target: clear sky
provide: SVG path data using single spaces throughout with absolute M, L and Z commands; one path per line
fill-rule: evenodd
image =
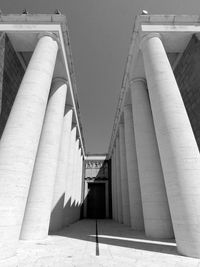
M 83 126 L 84 136 L 86 143 L 86 151 L 92 153 L 103 153 L 107 152 L 111 135 L 116 107 L 120 90 L 126 59 L 128 52 L 131 34 L 135 15 L 140 14 L 142 9 L 148 10 L 149 14 L 197 14 L 200 10 L 200 0 L 6 0 L 0 0 L 0 8 L 4 14 L 15 13 L 21 13 L 22 9 L 26 8 L 31 13 L 53 13 L 55 9 L 59 9 L 62 13 L 67 15 L 68 25 L 69 29 L 78 90 L 81 115 L 81 119 Z

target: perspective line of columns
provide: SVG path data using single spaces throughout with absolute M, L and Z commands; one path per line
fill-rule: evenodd
M 192 257 L 200 258 L 200 233 L 198 230 L 200 218 L 200 184 L 199 180 L 200 174 L 200 155 L 185 107 L 170 64 L 159 34 L 153 33 L 145 36 L 141 39 L 141 47 L 144 63 L 146 79 L 138 77 L 132 80 L 130 84 L 131 103 L 124 106 L 121 121 L 118 126 L 118 132 L 112 154 L 112 165 L 113 218 L 119 222 L 122 222 L 120 216 L 115 215 L 121 213 L 119 203 L 119 199 L 121 199 L 123 210 L 123 223 L 128 224 L 125 218 L 128 210 L 124 196 L 128 193 L 130 224 L 134 230 L 145 230 L 146 235 L 153 238 L 171 238 L 175 235 L 178 250 L 181 254 Z M 122 186 L 122 191 L 115 192 L 115 188 L 126 179 L 127 172 L 127 179 L 128 191 Z M 120 138 L 120 152 L 118 148 L 118 138 Z M 126 171 L 124 168 L 124 158 L 126 158 Z M 125 144 L 125 151 L 123 147 L 123 141 Z M 120 168 L 115 165 L 120 164 Z
M 0 246 L 0 266 L 2 260 L 9 258 L 15 255 L 19 239 L 44 239 L 48 236 L 48 231 L 56 231 L 65 226 L 67 220 L 73 222 L 79 218 L 80 214 L 83 158 L 81 148 L 77 147 L 76 155 L 74 150 L 76 138 L 76 131 L 74 132 L 72 123 L 73 113 L 72 107 L 67 106 L 68 84 L 66 80 L 62 78 L 53 78 L 53 75 L 59 47 L 57 39 L 53 33 L 46 33 L 43 35 L 38 35 L 39 39 L 24 75 L 0 141 Z M 76 201 L 76 214 L 72 213 L 70 218 L 65 218 L 70 214 L 66 212 L 68 198 L 71 199 L 71 191 L 74 192 L 73 196 Z M 70 166 L 69 154 L 74 159 L 76 156 L 76 166 Z M 76 180 L 77 191 L 73 186 L 71 178 L 74 172 L 73 178 Z M 66 185 L 71 184 L 70 190 Z

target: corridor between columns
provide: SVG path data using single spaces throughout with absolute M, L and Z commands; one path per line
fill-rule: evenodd
M 1 17 L 6 20 L 1 25 L 4 30 L 0 34 L 0 51 L 5 58 L 5 66 L 15 61 L 17 67 L 16 71 L 8 71 L 7 66 L 2 68 L 2 102 L 0 136 L 0 266 L 7 267 L 7 263 L 16 259 L 16 252 L 21 266 L 43 265 L 43 261 L 53 260 L 59 267 L 63 262 L 73 266 L 91 265 L 112 266 L 176 266 L 177 261 L 183 266 L 197 266 L 200 262 L 179 255 L 200 258 L 200 163 L 199 82 L 199 61 L 200 41 L 199 15 L 194 22 L 191 18 L 171 16 L 159 17 L 153 15 L 137 16 L 117 107 L 108 151 L 103 154 L 87 153 L 84 140 L 70 44 L 65 20 L 62 15 L 45 15 L 46 24 L 34 15 L 30 17 L 23 14 L 21 18 L 24 23 L 15 25 L 18 15 L 11 25 L 11 18 Z M 28 18 L 35 21 L 31 27 Z M 16 262 L 8 266 L 18 266 Z

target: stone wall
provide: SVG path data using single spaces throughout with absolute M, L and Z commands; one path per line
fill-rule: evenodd
M 24 73 L 24 70 L 11 43 L 9 39 L 5 33 L 1 33 L 0 36 L 0 105 L 1 109 L 0 122 L 0 136 L 2 135 L 6 122 L 13 104 L 15 98 Z
M 182 96 L 185 105 L 193 130 L 200 151 L 200 42 L 195 35 L 193 35 L 180 60 L 174 71 L 175 76 Z

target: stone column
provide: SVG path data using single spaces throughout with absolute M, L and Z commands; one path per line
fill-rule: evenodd
M 82 173 L 83 165 L 83 158 L 81 150 L 81 147 L 79 150 L 79 171 L 78 175 L 79 179 L 78 190 L 78 201 L 79 209 L 81 204 L 82 198 L 82 190 L 83 178 L 82 180 L 83 176 L 83 171 Z
M 63 226 L 66 226 L 70 224 L 71 223 L 73 204 L 73 199 L 72 201 L 73 195 L 73 186 L 72 188 L 73 182 L 73 168 L 75 153 L 74 155 L 75 148 L 76 134 L 77 128 L 73 124 L 70 136 L 70 149 L 68 159 L 68 167 L 66 179 L 66 187 L 65 200 L 64 209 L 63 222 Z
M 155 132 L 149 100 L 145 79 L 139 78 L 133 80 L 131 84 L 132 109 L 135 134 L 136 149 L 138 164 L 140 185 L 141 189 L 145 231 L 147 236 L 155 238 L 173 238 L 173 230 L 169 208 L 168 203 L 162 170 L 158 148 Z
M 52 210 L 50 222 L 50 232 L 53 232 L 58 230 L 62 228 L 63 224 L 63 217 L 64 201 L 65 197 L 66 181 L 68 166 L 68 156 L 70 148 L 70 137 L 72 121 L 72 116 L 73 112 L 71 107 L 67 106 L 66 105 L 65 112 L 63 123 L 62 136 L 61 140 L 60 147 L 56 177 L 55 185 L 54 190 L 54 195 L 52 205 Z
M 28 198 L 25 211 L 21 233 L 21 239 L 42 239 L 46 238 L 48 234 L 50 217 L 53 194 L 58 158 L 63 121 L 65 102 L 67 90 L 67 85 L 62 81 L 64 80 L 58 78 L 53 81 L 46 112 L 38 149 L 31 182 Z
M 117 186 L 117 200 L 118 212 L 118 216 L 117 218 L 119 223 L 123 223 L 123 217 L 122 200 L 121 183 L 121 179 L 120 162 L 120 153 L 119 140 L 119 136 L 117 136 L 116 139 L 116 170 Z
M 128 183 L 129 195 L 130 215 L 131 227 L 135 230 L 143 230 L 144 228 L 143 212 L 142 208 L 141 193 L 140 187 L 137 160 L 135 142 L 135 137 L 133 124 L 132 111 L 131 105 L 126 105 L 124 108 L 124 119 L 125 141 L 125 147 L 126 153 L 127 169 Z
M 72 188 L 72 192 L 73 208 L 73 213 L 71 222 L 73 223 L 73 222 L 77 221 L 79 210 L 78 204 L 78 200 L 77 196 L 78 194 L 78 187 L 79 163 L 79 139 L 77 139 L 75 145 L 74 157 L 73 170 Z
M 117 197 L 117 178 L 116 174 L 117 176 L 116 167 L 116 148 L 114 144 L 113 151 L 113 176 L 112 174 L 113 180 L 112 179 L 113 185 L 113 211 L 114 211 L 113 215 L 113 219 L 116 221 L 117 221 L 118 215 Z
M 116 143 L 115 141 L 114 156 L 114 171 L 115 175 L 114 184 L 114 188 L 115 204 L 115 219 L 117 222 L 118 218 L 118 202 L 117 187 L 117 172 L 116 157 Z
M 20 233 L 31 177 L 38 145 L 50 87 L 55 64 L 58 47 L 57 43 L 51 36 L 44 36 L 39 39 L 20 86 L 18 93 L 16 97 L 0 142 L 0 230 L 0 259 L 7 258 L 13 255 L 15 252 Z
M 114 154 L 114 148 L 113 148 L 111 160 L 112 173 L 111 177 L 112 177 L 111 183 L 112 187 L 112 217 L 115 221 L 116 217 L 116 208 L 115 203 L 116 205 L 115 200 L 115 180 L 116 178 L 115 173 L 115 169 Z
M 120 153 L 120 163 L 121 179 L 121 183 L 122 199 L 122 203 L 123 219 L 123 223 L 127 225 L 130 225 L 130 208 L 129 201 L 128 182 L 127 171 L 126 156 L 125 143 L 124 126 L 121 122 L 119 125 L 119 135 Z
M 142 49 L 149 92 L 155 128 L 162 165 L 167 193 L 177 245 L 179 252 L 185 255 L 193 257 L 200 257 L 200 233 L 199 229 L 200 213 L 200 154 L 196 142 L 184 104 L 166 53 L 159 35 L 157 34 L 150 34 L 143 39 L 142 44 Z

